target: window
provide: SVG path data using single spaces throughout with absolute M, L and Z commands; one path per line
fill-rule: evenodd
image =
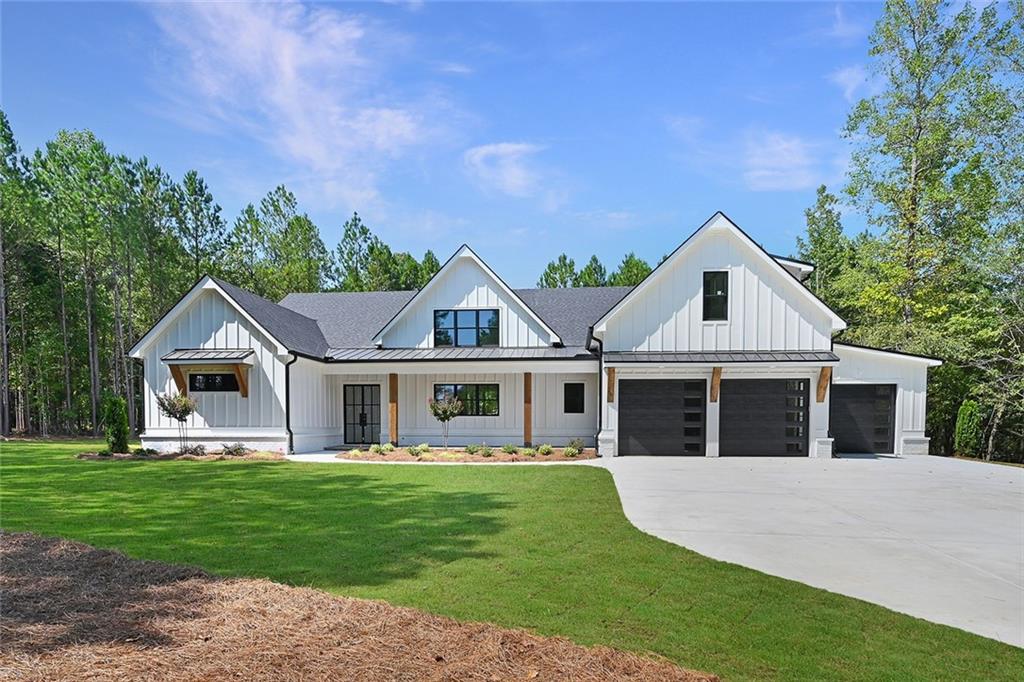
M 585 388 L 584 383 L 578 382 L 567 383 L 564 384 L 564 413 L 569 414 L 583 414 L 585 410 Z
M 703 272 L 703 321 L 723 321 L 728 319 L 728 272 L 722 271 Z
M 434 346 L 499 346 L 498 316 L 500 312 L 496 309 L 471 310 L 434 310 Z
M 434 384 L 434 400 L 443 400 L 452 396 L 458 398 L 464 404 L 463 416 L 498 416 L 499 412 L 498 402 L 499 398 L 499 389 L 498 384 Z
M 190 373 L 188 376 L 189 392 L 235 392 L 239 391 L 239 387 L 236 376 L 232 373 Z

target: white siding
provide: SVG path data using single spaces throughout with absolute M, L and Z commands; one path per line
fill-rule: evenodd
M 159 358 L 178 348 L 220 349 L 225 348 L 252 348 L 255 352 L 249 374 L 249 395 L 244 399 L 238 392 L 194 393 L 199 408 L 188 423 L 191 434 L 198 441 L 222 437 L 237 440 L 272 438 L 280 439 L 284 432 L 284 362 L 275 356 L 274 346 L 229 303 L 216 291 L 208 290 L 201 293 L 165 330 L 147 349 L 144 360 L 145 439 L 155 443 L 175 435 L 177 424 L 159 414 L 155 400 L 157 394 L 178 391 L 168 368 Z
M 707 231 L 686 247 L 676 262 L 663 271 L 606 323 L 604 350 L 671 351 L 784 350 L 829 350 L 833 322 L 807 295 L 800 284 L 768 262 L 739 236 L 723 227 Z M 729 272 L 728 320 L 724 322 L 704 322 L 702 307 L 703 274 L 704 270 L 725 270 Z
M 433 347 L 433 313 L 435 309 L 478 308 L 499 308 L 500 328 L 500 345 L 507 347 L 535 347 L 549 345 L 549 335 L 527 310 L 503 291 L 501 286 L 469 256 L 460 256 L 450 269 L 433 282 L 420 299 L 402 313 L 402 317 L 387 333 L 383 339 L 385 347 Z
M 333 367 L 301 358 L 292 366 L 291 387 L 291 418 L 295 452 L 312 451 L 341 445 L 344 440 L 344 384 L 375 384 L 380 386 L 381 406 L 381 443 L 388 440 L 388 411 L 387 376 L 380 374 L 332 374 L 327 372 Z
M 429 412 L 427 401 L 433 396 L 434 384 L 469 383 L 496 383 L 499 387 L 499 415 L 492 417 L 459 416 L 452 421 L 450 427 L 450 444 L 486 443 L 495 447 L 508 443 L 522 445 L 524 433 L 524 373 L 473 374 L 461 373 L 399 374 L 399 442 L 403 445 L 424 443 L 440 444 L 440 426 Z M 597 428 L 597 376 L 593 374 L 559 374 L 533 373 L 533 441 L 535 445 L 546 442 L 560 446 L 575 437 L 580 437 L 590 446 L 594 445 Z M 562 411 L 561 384 L 569 379 L 586 383 L 586 412 L 582 415 L 565 415 Z
M 925 437 L 927 382 L 928 364 L 918 359 L 892 354 L 850 347 L 836 344 L 833 350 L 841 361 L 834 370 L 833 383 L 866 383 L 897 384 L 896 405 L 896 428 L 895 441 L 898 452 L 902 452 L 903 438 L 920 439 Z

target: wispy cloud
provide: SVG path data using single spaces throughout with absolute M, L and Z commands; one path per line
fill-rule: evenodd
M 674 115 L 666 117 L 665 121 L 668 131 L 675 137 L 680 140 L 688 143 L 692 143 L 696 141 L 705 128 L 705 123 L 704 119 L 698 116 L 690 115 Z
M 437 65 L 437 71 L 441 73 L 457 75 L 471 75 L 474 73 L 474 69 L 468 65 L 456 62 L 445 62 Z
M 761 133 L 749 132 L 746 137 L 743 160 L 743 177 L 748 188 L 754 191 L 785 191 L 805 189 L 813 186 L 821 181 L 821 172 L 814 154 L 814 145 L 800 136 L 778 132 L 770 131 Z
M 853 102 L 857 97 L 858 91 L 867 84 L 867 75 L 866 71 L 862 65 L 859 64 L 840 68 L 832 72 L 828 76 L 828 80 L 840 88 L 843 93 L 844 98 L 849 102 Z
M 523 142 L 501 142 L 472 147 L 463 153 L 463 165 L 470 178 L 485 192 L 495 192 L 518 198 L 539 198 L 545 210 L 555 210 L 565 203 L 568 197 L 567 191 L 551 180 L 553 174 L 540 166 L 535 160 L 536 155 L 544 150 L 544 146 Z
M 836 4 L 833 9 L 831 25 L 824 33 L 829 37 L 844 42 L 852 42 L 861 38 L 867 34 L 869 27 L 865 24 L 850 18 L 844 8 L 841 4 Z
M 427 141 L 435 130 L 439 101 L 409 100 L 388 91 L 384 75 L 389 55 L 386 45 L 401 44 L 402 36 L 392 35 L 357 15 L 347 14 L 330 7 L 313 7 L 300 4 L 194 3 L 150 6 L 170 48 L 167 54 L 169 72 L 162 81 L 169 107 L 214 131 L 251 138 L 293 166 L 296 174 L 306 174 L 322 181 L 321 190 L 350 205 L 377 201 L 377 178 L 389 161 Z

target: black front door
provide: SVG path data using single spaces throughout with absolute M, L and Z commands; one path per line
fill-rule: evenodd
M 809 379 L 736 379 L 720 381 L 720 456 L 807 456 L 809 436 L 808 421 Z
M 833 438 L 835 451 L 841 453 L 894 453 L 895 404 L 896 386 L 892 384 L 833 384 L 830 402 L 830 431 Z
M 375 384 L 365 385 L 346 385 L 344 387 L 344 427 L 345 443 L 350 444 L 368 444 L 379 443 L 380 437 L 380 386 Z
M 701 456 L 705 454 L 705 406 L 706 380 L 631 380 L 619 380 L 619 455 L 690 455 Z

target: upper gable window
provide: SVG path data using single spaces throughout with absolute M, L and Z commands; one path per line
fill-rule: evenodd
M 434 310 L 434 347 L 451 346 L 470 347 L 477 346 L 499 346 L 499 311 L 495 309 L 448 309 L 450 310 Z
M 728 319 L 728 271 L 705 271 L 703 275 L 703 321 L 723 321 Z

